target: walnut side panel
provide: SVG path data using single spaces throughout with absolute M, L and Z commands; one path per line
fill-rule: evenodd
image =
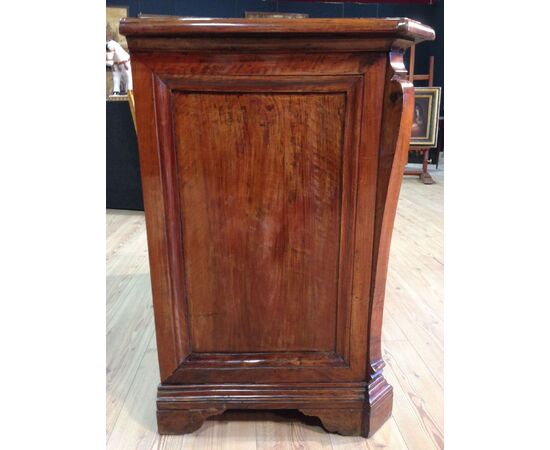
M 181 330 L 189 326 L 190 334 L 183 333 L 185 355 L 175 372 L 163 382 L 170 384 L 219 381 L 241 382 L 253 379 L 264 382 L 292 379 L 314 382 L 333 379 L 356 380 L 364 377 L 364 345 L 357 344 L 366 327 L 366 314 L 360 314 L 354 334 L 350 337 L 351 292 L 357 181 L 357 164 L 363 84 L 371 79 L 357 76 L 284 77 L 179 76 L 155 73 L 156 119 L 164 124 L 159 139 L 166 184 L 178 187 L 170 189 L 166 204 L 171 204 L 169 242 L 175 268 L 171 279 L 179 283 L 180 303 L 188 306 L 179 317 Z M 368 268 L 371 260 L 365 259 L 362 267 Z M 374 207 L 366 205 L 371 215 Z
M 188 298 L 188 314 L 193 352 L 336 352 L 336 318 L 334 312 L 337 308 L 342 155 L 346 94 L 342 93 L 175 92 L 173 99 L 179 191 L 181 199 L 181 219 L 184 230 L 185 268 Z M 321 334 L 317 329 L 320 324 L 325 328 Z

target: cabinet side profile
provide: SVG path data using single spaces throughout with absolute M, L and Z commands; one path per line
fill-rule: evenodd
M 381 341 L 384 294 L 392 231 L 413 118 L 414 92 L 403 63 L 403 52 L 412 44 L 435 38 L 432 29 L 410 19 L 207 19 L 146 18 L 121 20 L 120 30 L 127 38 L 132 61 L 137 128 L 160 373 L 157 400 L 158 431 L 162 434 L 192 433 L 208 418 L 230 409 L 295 409 L 320 419 L 326 430 L 346 435 L 371 436 L 392 413 L 392 387 L 384 380 Z

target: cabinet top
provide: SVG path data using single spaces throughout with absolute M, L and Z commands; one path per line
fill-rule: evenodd
M 432 40 L 436 37 L 433 29 L 416 21 L 406 18 L 360 19 L 223 19 L 198 18 L 125 18 L 120 21 L 120 33 L 127 36 L 160 37 L 240 35 L 245 36 L 274 35 L 321 36 L 338 35 L 338 37 L 369 38 L 388 38 L 409 40 L 416 43 L 427 40 Z

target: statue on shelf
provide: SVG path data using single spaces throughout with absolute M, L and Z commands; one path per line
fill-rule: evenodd
M 126 50 L 117 42 L 113 40 L 109 40 L 106 45 L 106 65 L 111 68 L 113 80 L 113 90 L 112 94 L 115 96 L 124 95 L 129 91 L 133 89 L 132 82 L 132 78 L 130 60 L 130 56 Z

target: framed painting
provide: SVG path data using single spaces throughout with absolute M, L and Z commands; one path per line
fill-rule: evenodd
M 437 143 L 438 125 L 439 121 L 440 101 L 441 87 L 415 87 L 415 104 L 413 122 L 411 133 L 410 145 L 424 148 L 435 147 Z

